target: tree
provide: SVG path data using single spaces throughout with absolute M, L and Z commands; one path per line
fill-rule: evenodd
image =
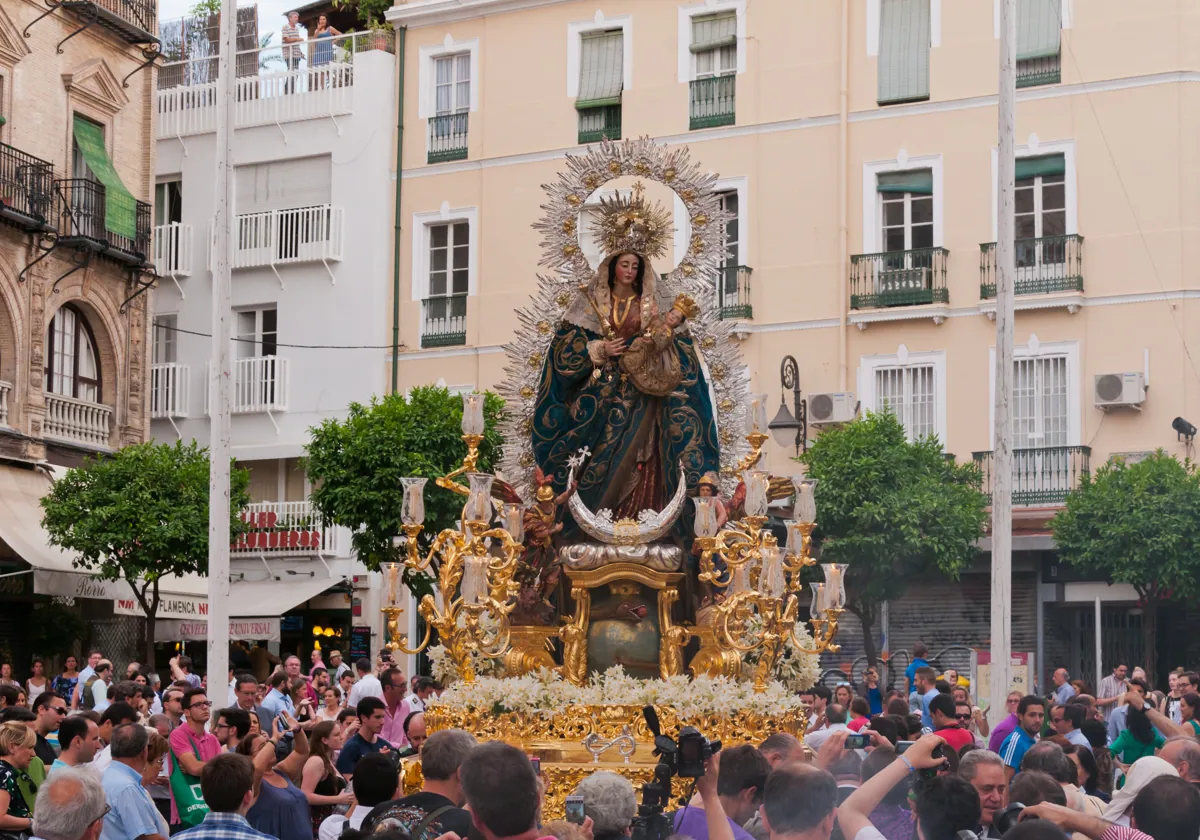
M 826 429 L 799 460 L 808 466 L 807 475 L 816 479 L 817 537 L 822 562 L 850 563 L 846 578 L 846 609 L 860 619 L 864 633 L 865 652 L 870 665 L 876 665 L 877 652 L 872 632 L 882 602 L 901 597 L 911 577 L 937 570 L 955 580 L 974 556 L 987 519 L 987 498 L 979 489 L 979 474 L 974 465 L 957 465 L 933 435 L 910 443 L 894 413 L 869 414 L 843 426 Z
M 1079 487 L 1067 495 L 1064 507 L 1050 523 L 1060 558 L 1073 565 L 1107 573 L 1111 581 L 1131 584 L 1141 597 L 1147 674 L 1152 686 L 1156 678 L 1157 623 L 1160 605 L 1166 601 L 1193 601 L 1200 592 L 1200 474 L 1191 460 L 1182 462 L 1160 450 L 1131 465 L 1117 457 L 1099 469 L 1094 477 L 1084 473 Z
M 370 405 L 352 404 L 345 420 L 331 419 L 312 429 L 304 466 L 314 487 L 311 498 L 316 509 L 330 522 L 353 529 L 352 541 L 361 562 L 375 571 L 384 563 L 399 560 L 391 539 L 401 534 L 402 477 L 429 477 L 425 495 L 426 518 L 424 533 L 426 538 L 454 525 L 461 514 L 463 497 L 435 487 L 432 480 L 458 469 L 467 450 L 461 438 L 462 400 L 443 387 L 426 386 L 413 389 L 408 396 L 395 393 L 371 401 Z M 488 393 L 485 400 L 485 435 L 479 451 L 478 471 L 491 473 L 499 455 L 502 440 L 497 429 L 504 402 L 496 395 Z M 405 574 L 405 583 L 418 592 L 429 591 L 427 577 Z
M 174 445 L 147 443 L 128 446 L 108 456 L 85 460 L 82 467 L 68 471 L 42 500 L 43 522 L 51 544 L 78 554 L 74 566 L 93 572 L 106 581 L 126 579 L 146 617 L 146 662 L 154 662 L 155 621 L 160 600 L 160 580 L 163 575 L 208 574 L 209 459 L 207 450 L 194 443 Z M 246 528 L 239 515 L 248 503 L 249 471 L 231 468 L 230 486 L 231 534 L 237 535 Z

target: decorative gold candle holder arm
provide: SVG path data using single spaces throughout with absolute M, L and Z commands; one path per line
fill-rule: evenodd
M 464 474 L 476 472 L 479 455 L 479 447 L 483 439 L 483 434 L 463 434 L 462 438 L 469 448 L 464 458 L 462 464 L 459 468 L 443 476 L 436 478 L 434 482 L 437 486 L 463 496 L 467 496 L 469 492 L 468 488 L 453 480 Z
M 813 630 L 814 647 L 810 650 L 802 647 L 793 634 L 793 643 L 799 652 L 811 655 L 819 655 L 826 652 L 833 653 L 840 651 L 840 646 L 832 641 L 836 637 L 838 626 L 838 621 L 843 609 L 827 609 L 824 614 L 828 617 L 824 619 L 813 618 L 809 620 Z

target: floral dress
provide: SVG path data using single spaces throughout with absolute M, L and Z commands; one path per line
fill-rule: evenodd
M 7 815 L 13 817 L 32 818 L 32 813 L 18 784 L 23 778 L 28 781 L 28 776 L 25 772 L 14 767 L 6 761 L 0 759 L 0 791 L 8 793 L 9 801 Z
M 54 680 L 52 684 L 52 690 L 61 698 L 70 705 L 72 695 L 78 682 L 78 674 L 74 677 L 68 677 L 64 674 L 59 674 Z

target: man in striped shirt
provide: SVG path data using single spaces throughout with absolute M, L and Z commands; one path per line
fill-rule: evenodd
M 1019 725 L 1005 740 L 999 753 L 1005 764 L 1006 775 L 1010 780 L 1020 768 L 1021 761 L 1025 754 L 1037 741 L 1045 719 L 1045 700 L 1035 695 L 1026 695 L 1019 703 L 1017 713 Z

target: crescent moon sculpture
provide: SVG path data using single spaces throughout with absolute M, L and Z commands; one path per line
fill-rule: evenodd
M 637 520 L 629 519 L 614 520 L 612 510 L 605 509 L 595 512 L 588 509 L 576 490 L 568 499 L 568 507 L 573 517 L 583 531 L 596 540 L 610 545 L 644 545 L 663 538 L 675 524 L 682 512 L 687 498 L 686 472 L 681 462 L 680 467 L 680 479 L 674 496 L 662 511 L 642 510 Z M 572 463 L 568 479 L 568 487 L 574 482 L 574 474 L 583 459 L 578 463 Z

